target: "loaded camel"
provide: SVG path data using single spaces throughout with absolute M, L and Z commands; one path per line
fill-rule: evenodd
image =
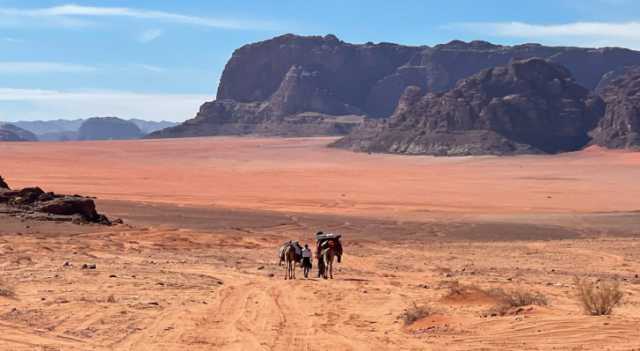
M 333 262 L 335 257 L 339 263 L 341 261 L 342 251 L 342 246 L 340 240 L 341 235 L 325 234 L 321 232 L 316 234 L 317 242 L 317 247 L 318 267 L 319 269 L 318 276 L 321 276 L 325 279 L 333 279 Z

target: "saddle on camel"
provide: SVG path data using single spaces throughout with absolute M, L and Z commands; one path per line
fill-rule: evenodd
M 325 279 L 329 278 L 333 279 L 333 263 L 334 257 L 337 258 L 338 263 L 340 263 L 343 252 L 342 245 L 340 239 L 343 235 L 319 232 L 316 235 L 317 246 L 316 247 L 316 256 L 318 260 L 318 277 L 322 277 Z

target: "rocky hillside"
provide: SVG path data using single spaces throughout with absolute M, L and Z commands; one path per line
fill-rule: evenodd
M 28 131 L 18 127 L 12 124 L 0 124 L 0 141 L 39 141 L 36 135 Z
M 418 86 L 407 89 L 398 106 L 395 114 L 387 121 L 370 121 L 347 137 L 336 142 L 335 146 L 362 151 L 413 154 L 456 155 L 550 153 L 577 150 L 589 143 L 588 132 L 594 128 L 604 110 L 604 105 L 601 99 L 574 81 L 570 72 L 562 66 L 540 59 L 528 59 L 485 70 L 461 81 L 450 91 L 438 94 L 430 93 L 420 98 Z
M 143 133 L 137 125 L 132 122 L 115 117 L 94 117 L 86 120 L 79 129 L 78 134 L 78 140 L 115 140 L 136 139 L 142 137 Z
M 618 48 L 593 49 L 568 47 L 550 47 L 534 44 L 502 46 L 480 41 L 468 42 L 456 41 L 432 47 L 422 46 L 418 47 L 384 43 L 349 44 L 333 36 L 300 36 L 289 34 L 244 46 L 235 51 L 225 68 L 220 81 L 216 100 L 203 105 L 196 117 L 179 126 L 151 134 L 150 137 L 176 137 L 256 133 L 260 134 L 292 136 L 338 134 L 347 132 L 353 128 L 351 121 L 362 117 L 381 118 L 390 116 L 398 104 L 399 98 L 408 86 L 420 87 L 422 94 L 444 92 L 455 86 L 456 82 L 488 68 L 506 64 L 515 59 L 544 58 L 567 67 L 578 83 L 590 90 L 594 90 L 607 74 L 624 66 L 640 64 L 640 52 Z
M 629 148 L 640 149 L 640 67 L 635 68 L 626 70 L 616 78 L 612 80 L 602 88 L 600 93 L 607 105 L 605 114 L 598 126 L 592 133 L 593 139 L 593 143 L 610 148 Z

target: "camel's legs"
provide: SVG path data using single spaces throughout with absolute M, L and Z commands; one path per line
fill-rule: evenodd
M 295 265 L 296 267 L 295 261 L 292 261 L 291 264 L 292 268 L 291 273 L 291 279 L 296 279 L 295 274 Z

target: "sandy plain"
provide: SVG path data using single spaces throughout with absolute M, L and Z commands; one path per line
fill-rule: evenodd
M 36 185 L 50 191 L 96 196 L 100 212 L 126 221 L 124 225 L 106 227 L 23 221 L 0 214 L 0 279 L 15 295 L 0 298 L 0 350 L 507 350 L 628 350 L 640 347 L 640 154 L 591 148 L 581 152 L 550 156 L 443 158 L 359 154 L 324 147 L 334 139 L 193 138 L 177 140 L 47 143 L 0 143 L 0 174 L 15 188 Z M 345 256 L 332 280 L 283 280 L 283 268 L 276 265 L 276 246 L 288 239 L 311 242 L 317 229 L 344 234 Z M 586 316 L 580 309 L 573 282 L 575 276 L 618 280 L 625 294 L 623 303 L 608 317 Z M 449 297 L 452 287 L 461 285 L 538 292 L 547 296 L 548 306 L 529 306 L 503 316 L 485 316 L 496 302 L 477 291 Z M 412 304 L 428 305 L 433 314 L 407 327 L 398 317 Z M 96 270 L 80 269 L 84 263 L 96 263 Z

